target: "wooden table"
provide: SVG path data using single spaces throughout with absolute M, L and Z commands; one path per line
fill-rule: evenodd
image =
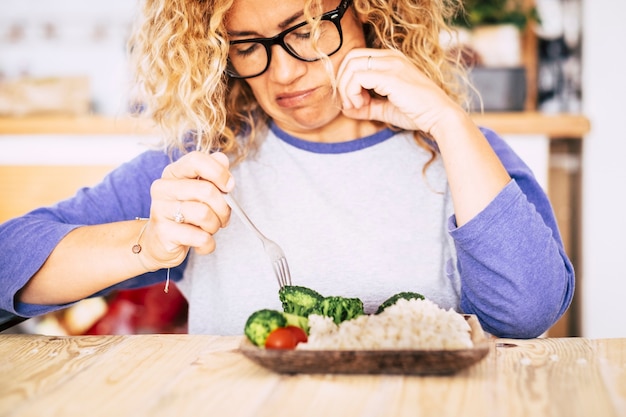
M 493 339 L 489 355 L 475 366 L 452 376 L 418 376 L 278 375 L 258 366 L 238 352 L 239 337 L 163 335 L 58 337 L 0 334 L 0 416 L 212 416 L 235 417 L 374 416 L 507 416 L 585 416 L 626 416 L 626 339 L 606 339 L 564 338 L 523 340 Z

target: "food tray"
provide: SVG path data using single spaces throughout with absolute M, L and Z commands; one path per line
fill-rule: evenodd
M 466 349 L 444 350 L 423 349 L 409 350 L 311 350 L 304 349 L 286 350 L 263 349 L 253 345 L 246 337 L 241 344 L 239 349 L 247 358 L 266 368 L 278 373 L 296 374 L 300 373 L 313 374 L 327 373 L 338 374 L 390 374 L 423 375 L 452 374 L 477 363 L 483 359 L 489 352 L 488 335 L 484 332 L 477 319 L 474 315 L 464 315 L 471 329 L 471 335 L 474 346 Z

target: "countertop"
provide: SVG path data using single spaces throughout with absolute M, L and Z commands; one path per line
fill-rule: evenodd
M 252 362 L 239 351 L 241 337 L 185 335 L 82 336 L 62 337 L 4 334 L 0 339 L 0 415 L 5 416 L 222 416 L 226 417 L 331 416 L 460 416 L 555 417 L 626 416 L 626 339 L 547 338 L 526 340 L 490 339 L 490 351 L 484 359 L 471 367 L 449 376 L 359 375 L 310 374 L 299 375 L 277 374 Z

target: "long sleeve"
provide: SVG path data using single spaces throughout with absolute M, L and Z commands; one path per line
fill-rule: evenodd
M 8 221 L 0 226 L 0 286 L 2 290 L 0 297 L 0 309 L 15 314 L 27 317 L 38 315 L 64 307 L 64 305 L 51 306 L 35 305 L 17 302 L 16 294 L 40 268 L 61 239 L 76 228 L 85 225 L 100 224 L 133 219 L 137 217 L 148 217 L 150 208 L 150 187 L 152 182 L 159 177 L 169 158 L 164 152 L 148 151 L 115 169 L 99 184 L 93 187 L 80 189 L 75 196 L 49 207 L 37 209 L 25 215 Z M 121 283 L 113 288 L 124 288 L 148 285 L 165 279 L 165 271 L 157 271 Z M 171 279 L 180 279 L 184 265 L 171 272 Z
M 546 195 L 534 178 L 528 167 L 514 153 L 503 140 L 490 131 L 484 130 L 486 136 L 510 173 L 512 180 L 485 210 L 461 227 L 457 228 L 453 216 L 450 220 L 449 228 L 457 246 L 458 265 L 462 281 L 461 308 L 464 312 L 477 315 L 486 331 L 501 337 L 529 338 L 538 336 L 547 330 L 567 309 L 573 297 L 575 282 L 574 270 L 565 252 L 552 208 Z

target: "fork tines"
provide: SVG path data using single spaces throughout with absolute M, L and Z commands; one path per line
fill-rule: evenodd
M 274 269 L 280 288 L 291 285 L 291 279 L 290 270 L 286 258 L 282 257 L 274 262 Z

